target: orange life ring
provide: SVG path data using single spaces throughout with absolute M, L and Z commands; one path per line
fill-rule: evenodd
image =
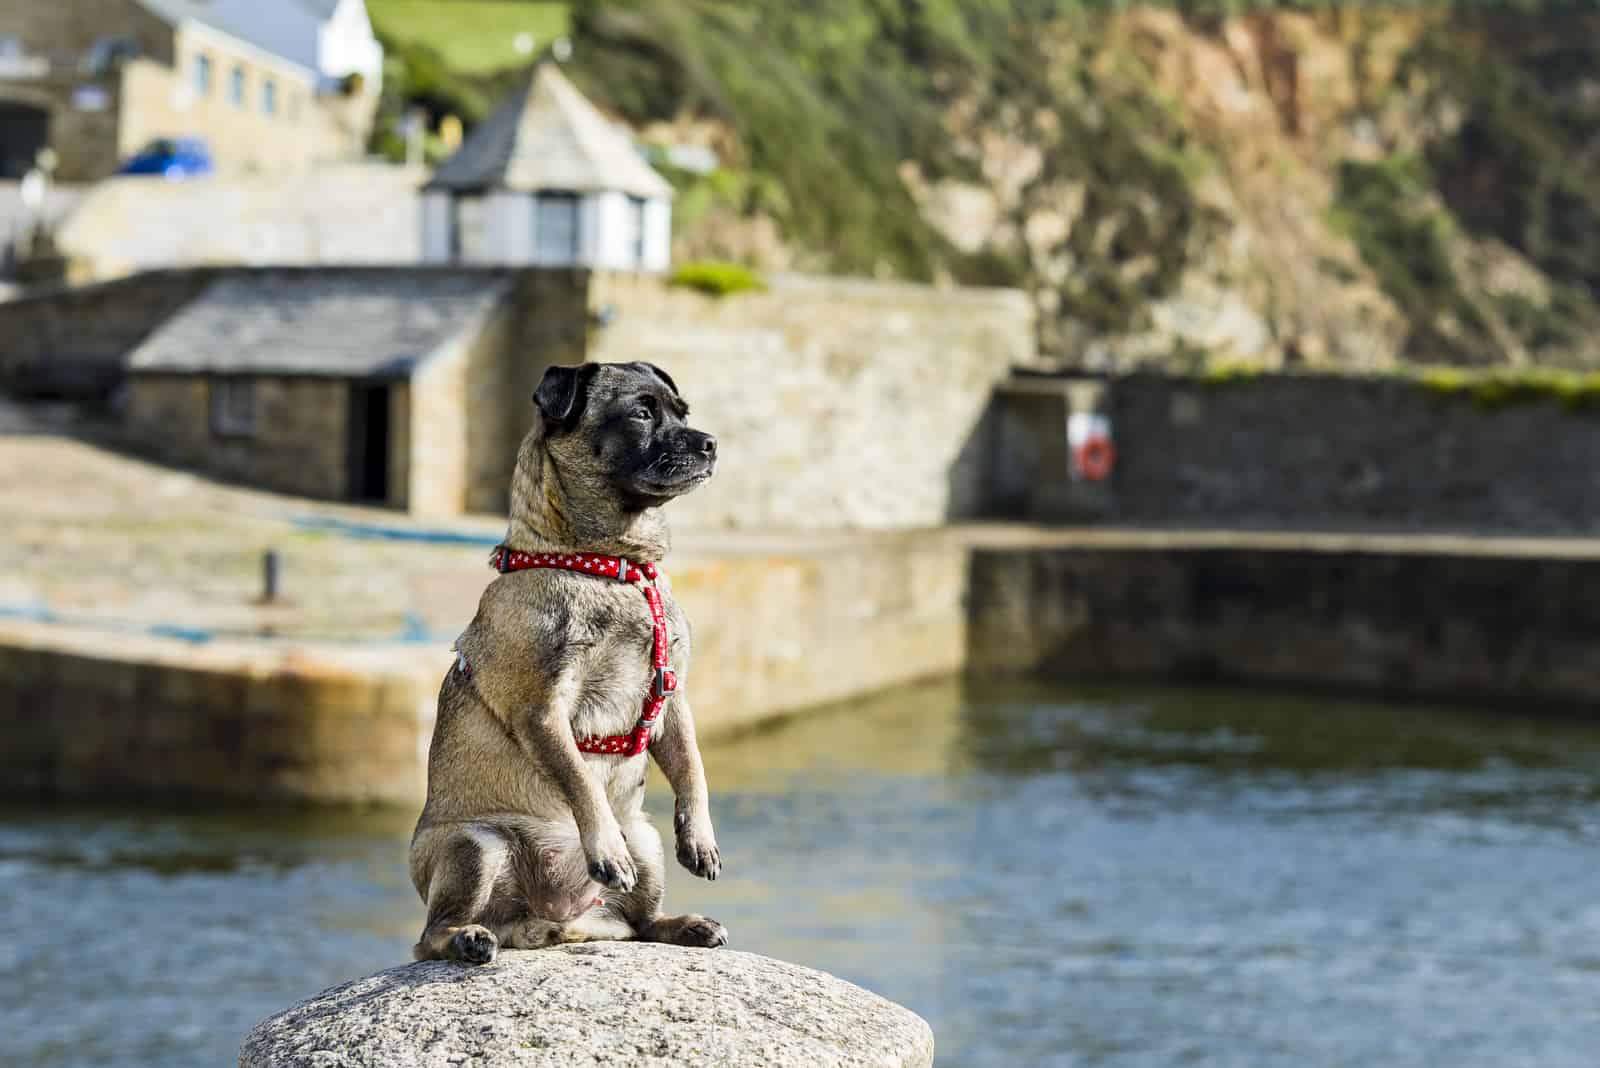
M 1109 477 L 1115 464 L 1115 450 L 1109 438 L 1099 435 L 1088 437 L 1075 451 L 1075 462 L 1078 470 L 1083 477 L 1092 481 L 1102 481 Z

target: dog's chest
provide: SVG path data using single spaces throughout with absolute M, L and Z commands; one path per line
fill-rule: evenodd
M 638 586 L 610 589 L 606 598 L 592 605 L 578 633 L 573 635 L 583 665 L 580 697 L 573 718 L 574 733 L 608 735 L 625 733 L 636 725 L 655 678 L 655 626 L 650 607 Z M 663 596 L 663 617 L 666 629 L 669 666 L 681 677 L 685 671 L 687 655 L 687 627 L 683 616 L 669 597 Z

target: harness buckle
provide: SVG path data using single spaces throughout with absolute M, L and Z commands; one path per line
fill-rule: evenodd
M 496 570 L 501 574 L 507 574 L 511 572 L 510 564 L 511 554 L 506 548 L 502 546 L 496 550 L 496 552 L 493 563 Z
M 619 556 L 616 580 L 625 584 L 628 582 L 629 561 L 625 558 Z
M 675 673 L 666 667 L 656 667 L 652 691 L 653 698 L 662 699 L 677 689 L 677 681 Z

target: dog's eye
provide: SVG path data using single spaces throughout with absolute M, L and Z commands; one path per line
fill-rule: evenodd
M 641 404 L 632 411 L 632 418 L 646 422 L 652 421 L 654 417 L 652 410 L 647 406 Z

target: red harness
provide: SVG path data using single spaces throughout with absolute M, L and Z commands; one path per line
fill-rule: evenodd
M 538 568 L 562 569 L 639 586 L 646 600 L 653 622 L 652 664 L 654 669 L 651 687 L 644 699 L 641 718 L 631 732 L 622 735 L 585 737 L 576 739 L 577 748 L 584 753 L 635 756 L 644 753 L 649 745 L 653 724 L 660 716 L 667 696 L 678 688 L 675 674 L 668 666 L 668 635 L 661 593 L 654 584 L 660 573 L 653 563 L 635 565 L 623 558 L 589 553 L 529 553 L 512 550 L 502 546 L 495 551 L 491 564 L 501 574 Z

